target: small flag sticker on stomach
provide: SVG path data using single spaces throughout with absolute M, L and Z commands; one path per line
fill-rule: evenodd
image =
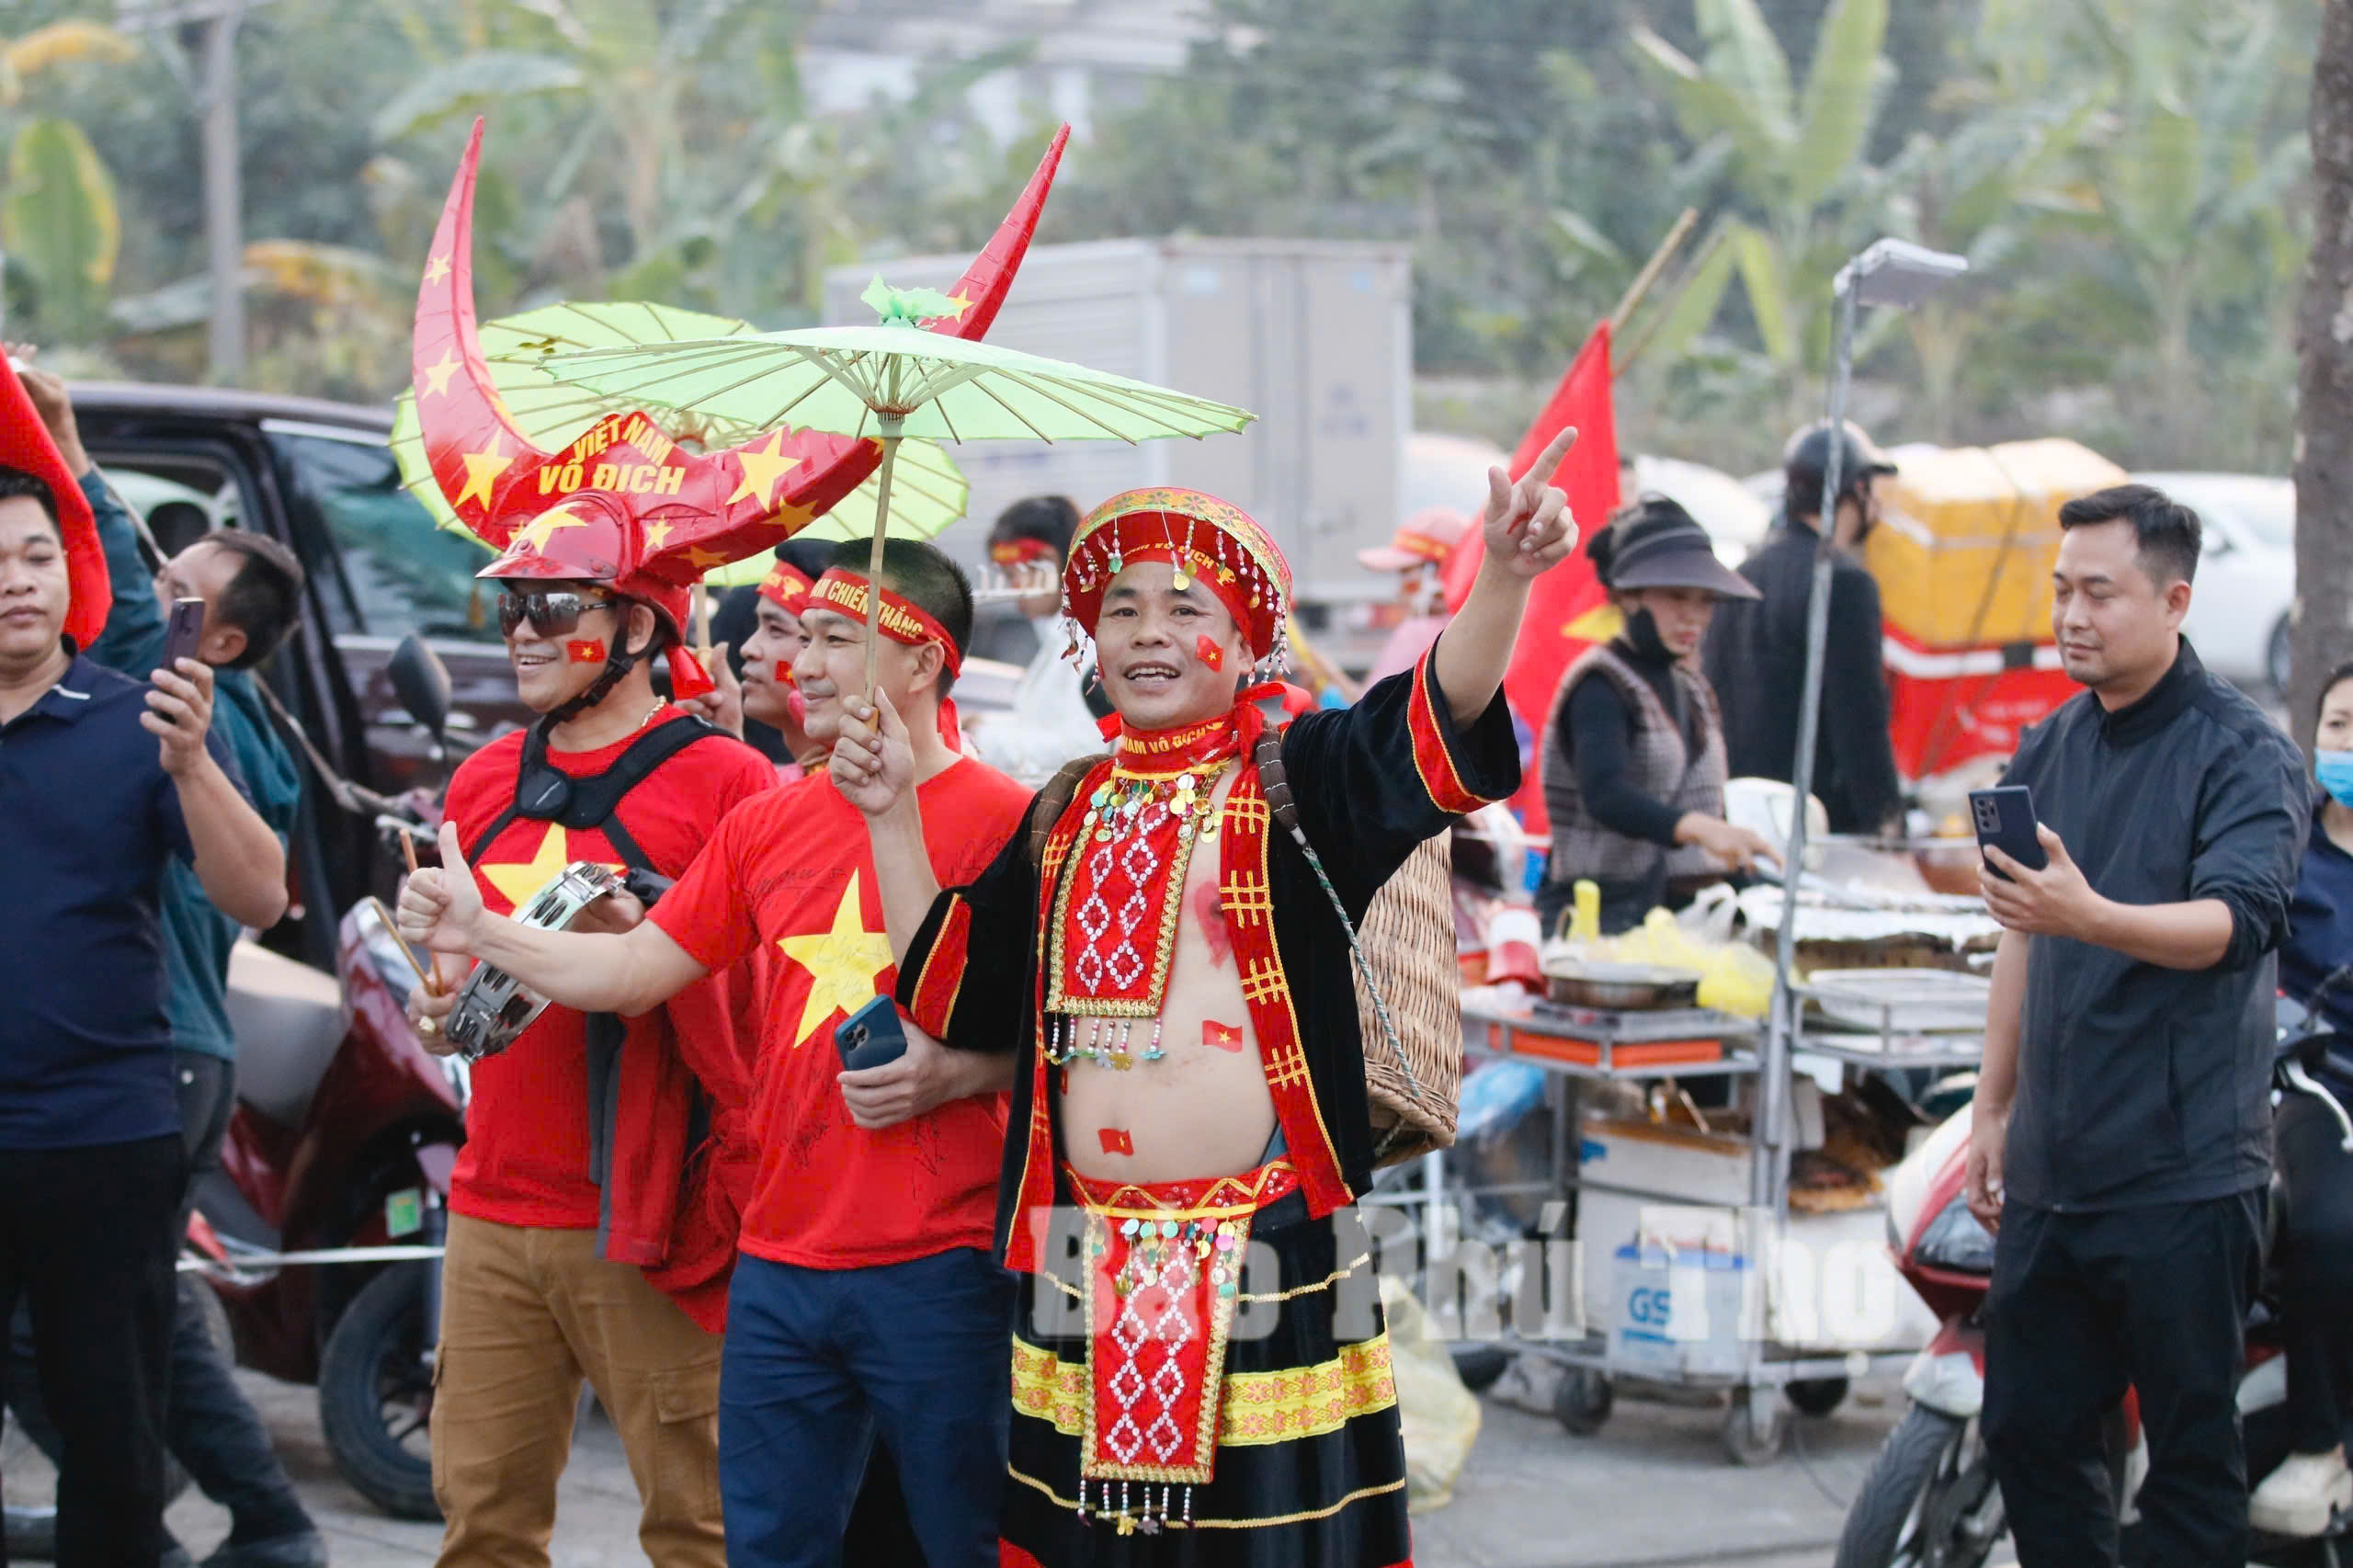
M 1238 1053 L 1243 1048 L 1243 1031 L 1240 1026 L 1224 1024 L 1214 1020 L 1205 1020 L 1202 1027 L 1202 1044 Z
M 1126 1130 L 1115 1128 L 1106 1128 L 1098 1131 L 1098 1138 L 1103 1153 L 1131 1156 L 1134 1153 L 1131 1137 Z

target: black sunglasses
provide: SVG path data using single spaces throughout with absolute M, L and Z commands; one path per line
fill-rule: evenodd
M 585 609 L 612 607 L 617 601 L 609 596 L 587 595 L 571 591 L 550 592 L 502 590 L 497 604 L 498 623 L 503 636 L 511 636 L 527 619 L 535 634 L 546 639 L 568 634 L 576 631 Z

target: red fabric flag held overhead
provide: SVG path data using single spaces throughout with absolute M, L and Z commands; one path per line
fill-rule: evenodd
M 1605 605 L 1607 597 L 1582 546 L 1620 504 L 1619 464 L 1611 391 L 1610 331 L 1607 320 L 1597 325 L 1511 458 L 1510 472 L 1517 477 L 1566 426 L 1578 428 L 1578 438 L 1552 478 L 1563 490 L 1580 531 L 1580 543 L 1569 559 L 1537 580 L 1503 686 L 1512 709 L 1539 738 L 1538 756 L 1561 678 L 1570 664 L 1593 640 L 1594 626 L 1579 622 Z M 1473 528 L 1448 562 L 1446 586 L 1449 608 L 1458 611 L 1467 597 L 1483 556 L 1483 535 Z M 1527 769 L 1523 786 L 1512 801 L 1533 834 L 1550 831 L 1541 792 L 1540 763 Z

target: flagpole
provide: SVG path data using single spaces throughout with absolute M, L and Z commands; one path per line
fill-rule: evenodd
M 1613 339 L 1623 331 L 1626 323 L 1679 249 L 1698 220 L 1698 209 L 1687 207 L 1632 281 L 1608 320 Z

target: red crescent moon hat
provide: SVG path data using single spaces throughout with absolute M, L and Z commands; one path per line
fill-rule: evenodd
M 437 481 L 464 526 L 501 552 L 479 575 L 601 582 L 652 607 L 670 624 L 673 685 L 683 696 L 710 689 L 710 679 L 683 644 L 691 591 L 709 570 L 767 551 L 835 506 L 871 474 L 881 458 L 881 442 L 780 426 L 737 447 L 708 453 L 689 452 L 643 412 L 598 418 L 559 452 L 536 448 L 514 423 L 492 380 L 478 338 L 471 276 L 472 207 L 483 129 L 479 119 L 446 202 L 420 287 L 413 340 L 415 405 L 425 449 Z M 978 339 L 995 317 L 1030 242 L 1069 134 L 1065 126 L 1056 136 L 1019 200 L 954 292 L 974 301 L 960 319 L 929 324 L 946 335 Z
M 12 366 L 0 380 L 0 463 L 40 478 L 51 491 L 69 577 L 70 597 L 62 631 L 80 649 L 87 649 L 104 629 L 112 603 L 110 579 L 91 507 Z

